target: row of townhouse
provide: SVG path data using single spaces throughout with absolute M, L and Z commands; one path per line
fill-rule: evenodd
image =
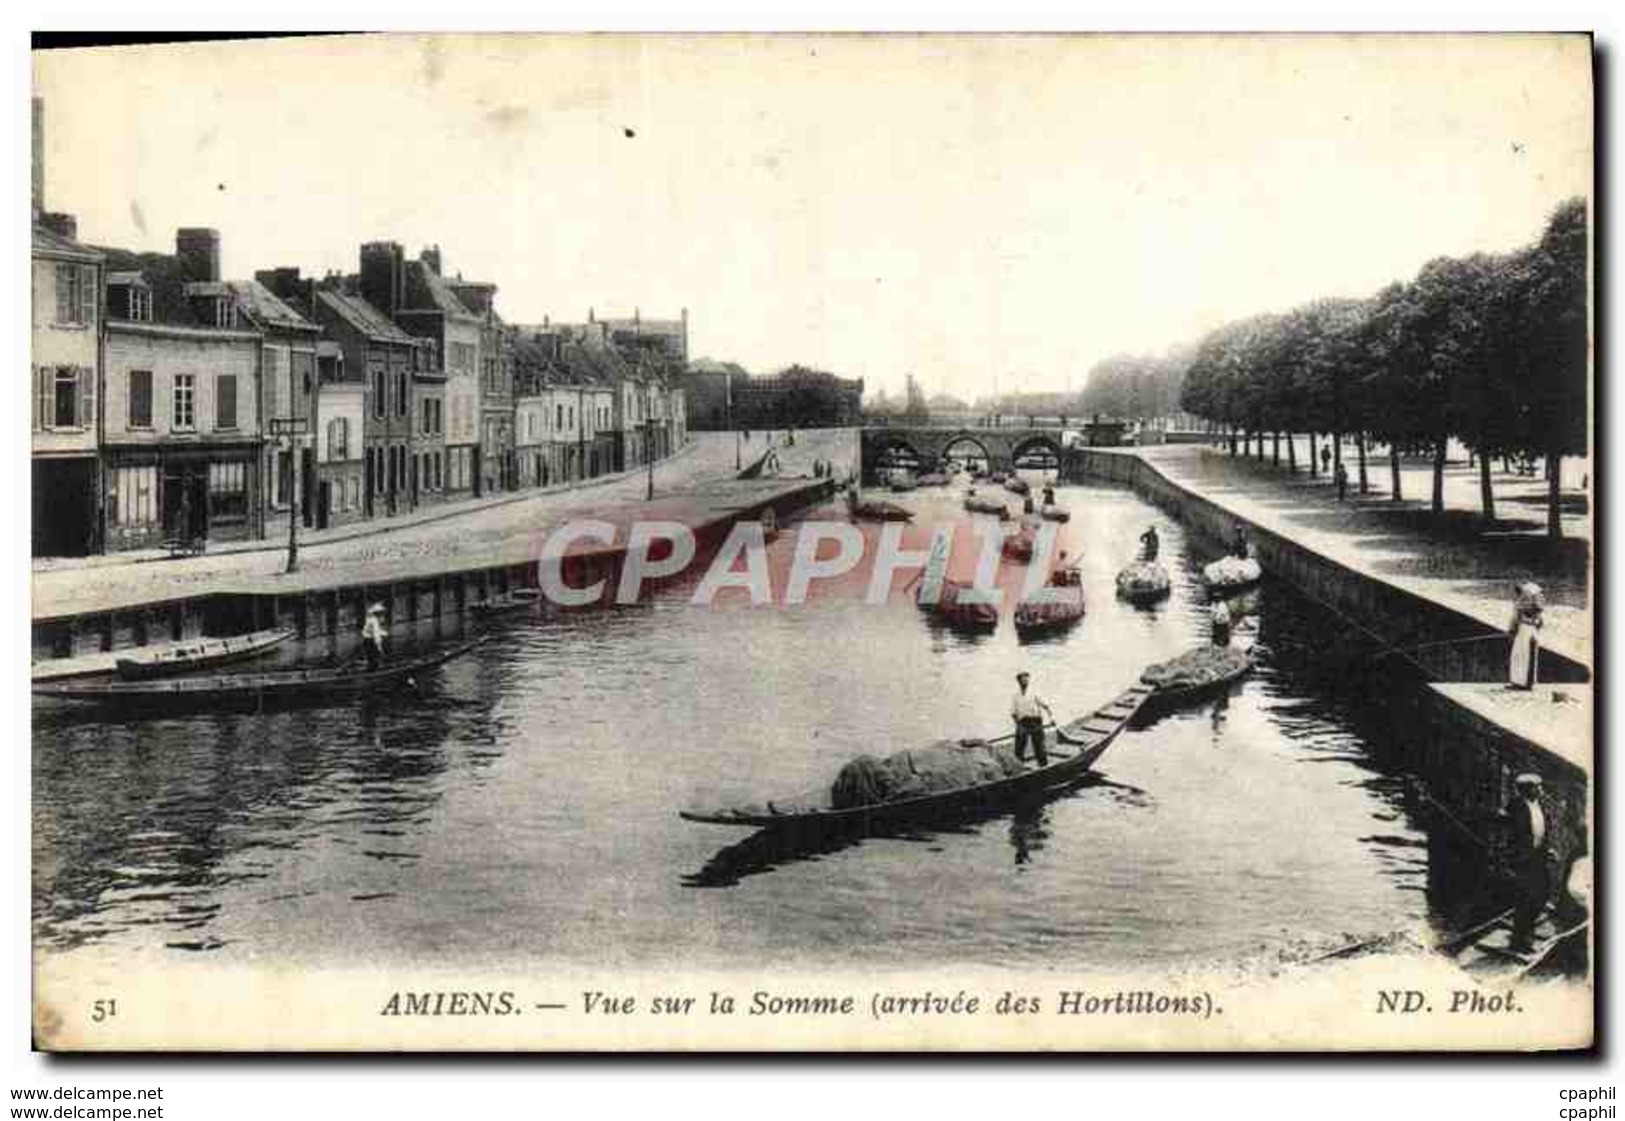
M 573 482 L 667 456 L 688 439 L 681 377 L 687 355 L 687 316 L 675 321 L 609 320 L 526 328 L 505 323 L 495 309 L 496 285 L 444 276 L 437 246 L 410 260 L 394 241 L 364 244 L 356 275 L 307 278 L 288 266 L 259 271 L 251 281 L 221 279 L 219 233 L 202 227 L 178 230 L 174 254 L 135 253 L 80 243 L 71 217 L 41 212 L 36 217 L 33 240 L 34 544 L 35 555 L 64 555 L 276 535 L 294 518 L 309 529 L 402 513 L 422 506 L 503 491 Z

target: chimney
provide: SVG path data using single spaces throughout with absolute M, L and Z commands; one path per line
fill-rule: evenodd
M 279 298 L 303 313 L 310 313 L 315 285 L 314 277 L 308 280 L 302 278 L 300 267 L 279 267 L 269 270 L 259 270 L 254 273 L 255 280 Z
M 76 218 L 72 214 L 56 212 L 46 212 L 38 215 L 37 219 L 41 224 L 52 232 L 71 241 L 77 240 Z
M 405 280 L 404 251 L 398 242 L 375 242 L 363 244 L 360 253 L 360 274 L 359 283 L 361 296 L 392 319 L 405 304 Z
M 176 234 L 176 253 L 184 281 L 214 282 L 220 280 L 220 239 L 218 231 L 210 228 L 180 228 Z
M 589 312 L 588 323 L 591 324 L 595 322 L 594 312 L 593 308 L 589 307 Z
M 442 260 L 440 246 L 436 244 L 422 250 L 420 257 L 421 262 L 436 275 L 440 275 L 442 271 Z
M 39 220 L 45 206 L 44 183 L 44 103 L 42 98 L 36 97 L 32 99 L 32 214 L 35 221 Z

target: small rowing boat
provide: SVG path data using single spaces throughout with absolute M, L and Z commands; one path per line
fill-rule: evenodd
M 1152 690 L 1138 683 L 1084 717 L 1054 730 L 1054 746 L 1047 749 L 1050 761 L 1045 767 L 1025 766 L 1020 773 L 990 781 L 893 801 L 835 809 L 831 787 L 758 805 L 679 811 L 679 817 L 692 822 L 772 829 L 863 829 L 956 816 L 1075 785 L 1083 778 L 1141 708 Z M 1013 737 L 1007 736 L 986 742 L 991 745 L 1008 744 Z
M 982 602 L 971 596 L 972 586 L 958 581 L 943 579 L 936 601 L 928 599 L 924 583 L 916 594 L 916 604 L 951 629 L 970 632 L 990 631 L 996 629 L 999 619 L 999 611 L 996 603 Z
M 115 666 L 118 676 L 126 680 L 142 680 L 175 675 L 261 656 L 293 636 L 294 631 L 285 629 L 268 629 L 235 636 L 201 638 L 149 649 L 135 648 L 116 659 Z
M 1148 667 L 1142 675 L 1141 682 L 1155 689 L 1147 703 L 1147 708 L 1162 711 L 1224 690 L 1255 668 L 1256 660 L 1252 652 L 1228 646 L 1209 645 L 1194 648 L 1177 658 Z
M 46 683 L 32 686 L 36 696 L 67 701 L 134 707 L 208 707 L 232 704 L 343 699 L 380 692 L 415 681 L 416 676 L 470 652 L 484 639 L 459 643 L 420 657 L 393 662 L 373 671 L 362 668 L 317 668 L 169 678 L 140 681 Z
M 853 491 L 848 491 L 846 501 L 849 514 L 853 520 L 887 522 L 897 521 L 902 522 L 913 521 L 913 512 L 902 506 L 882 500 L 866 499 L 858 499 Z
M 1031 487 L 1028 482 L 1017 475 L 1011 474 L 1003 480 L 1004 487 L 1013 493 L 1025 496 L 1031 493 Z
M 1085 601 L 1079 569 L 1069 566 L 1054 571 L 1041 599 L 1025 599 L 1017 603 L 1014 613 L 1014 624 L 1019 638 L 1033 638 L 1056 633 L 1073 625 L 1082 619 L 1085 613 Z
M 488 617 L 526 610 L 536 606 L 543 601 L 543 594 L 539 589 L 527 588 L 516 588 L 502 596 L 498 596 L 482 602 L 471 605 L 470 611 L 481 616 Z
M 988 514 L 998 517 L 1000 521 L 1008 520 L 1011 516 L 1010 512 L 1003 502 L 975 495 L 968 495 L 964 500 L 964 508 L 968 511 L 974 513 Z

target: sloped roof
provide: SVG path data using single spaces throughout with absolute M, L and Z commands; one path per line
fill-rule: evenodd
M 32 252 L 49 254 L 93 262 L 102 260 L 104 255 L 93 247 L 85 245 L 56 233 L 45 226 L 35 224 L 32 228 Z
M 110 286 L 117 286 L 150 287 L 143 273 L 131 270 L 129 271 L 114 271 L 107 274 L 106 283 Z
M 194 316 L 185 293 L 187 283 L 179 261 L 173 256 L 160 253 L 141 253 L 109 247 L 98 247 L 105 258 L 107 267 L 111 272 L 126 273 L 140 272 L 152 292 L 152 319 L 154 323 L 174 325 L 213 328 L 213 322 L 205 323 Z
M 408 276 L 418 283 L 413 287 L 421 286 L 432 308 L 446 314 L 478 319 L 458 298 L 447 281 L 421 261 L 407 261 Z
M 228 281 L 228 287 L 237 300 L 239 309 L 258 325 L 313 331 L 320 329 L 257 280 Z
M 397 343 L 414 343 L 415 337 L 401 330 L 392 320 L 363 297 L 358 294 L 328 289 L 321 289 L 316 292 L 317 299 L 327 306 L 358 332 L 374 340 Z

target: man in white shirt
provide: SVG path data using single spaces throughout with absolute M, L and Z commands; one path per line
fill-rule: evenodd
M 1509 857 L 1516 883 L 1516 900 L 1512 932 L 1512 950 L 1520 952 L 1531 950 L 1534 927 L 1545 909 L 1551 894 L 1549 859 L 1551 851 L 1551 829 L 1540 797 L 1543 784 L 1540 775 L 1525 773 L 1517 776 L 1515 783 L 1519 798 L 1514 799 L 1507 812 L 1510 826 Z
M 383 603 L 374 603 L 368 611 L 362 632 L 363 649 L 369 672 L 381 668 L 384 658 L 384 642 L 388 634 L 383 624 L 384 608 Z
M 1030 674 L 1024 671 L 1017 674 L 1018 688 L 1011 701 L 1011 713 L 1015 726 L 1014 750 L 1017 758 L 1024 761 L 1027 744 L 1032 743 L 1036 764 L 1041 767 L 1047 766 L 1048 760 L 1044 734 L 1044 715 L 1048 714 L 1052 720 L 1053 715 L 1047 703 L 1028 689 Z

